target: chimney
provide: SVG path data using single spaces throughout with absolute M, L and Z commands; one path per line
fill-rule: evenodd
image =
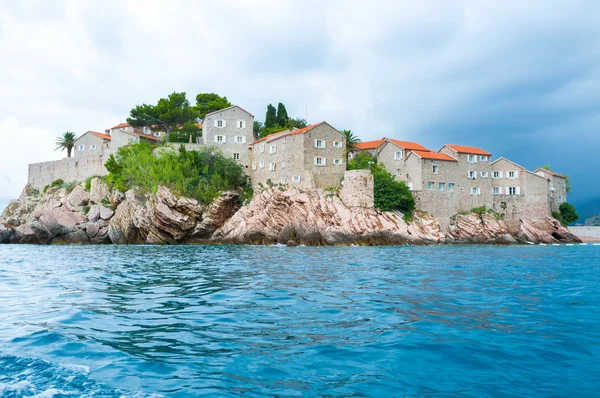
M 109 129 L 105 129 L 106 136 L 107 135 L 111 136 L 109 135 L 111 135 L 111 130 Z

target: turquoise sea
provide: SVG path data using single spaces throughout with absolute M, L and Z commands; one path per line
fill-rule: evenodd
M 0 245 L 0 397 L 61 397 L 320 396 L 533 397 L 538 396 L 593 397 L 600 391 L 600 246 L 480 246 L 376 247 L 138 246 L 36 246 Z

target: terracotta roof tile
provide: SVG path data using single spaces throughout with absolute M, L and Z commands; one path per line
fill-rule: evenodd
M 431 151 L 413 151 L 414 154 L 424 159 L 438 160 L 445 161 L 456 161 L 458 160 L 446 154 L 433 152 Z
M 130 124 L 129 124 L 125 122 L 121 123 L 118 124 L 110 129 L 114 129 L 126 127 L 130 127 Z
M 112 137 L 109 135 L 98 132 L 92 131 L 87 131 L 90 133 L 102 139 L 108 140 L 112 140 Z
M 367 141 L 358 143 L 357 146 L 359 149 L 364 150 L 374 149 L 378 147 L 383 143 L 386 141 L 382 139 L 381 140 Z
M 565 178 L 566 178 L 565 176 L 554 172 L 553 171 L 542 168 L 539 168 L 535 171 L 537 172 L 538 170 L 547 172 L 548 173 L 556 177 Z
M 306 127 L 301 129 L 292 130 L 288 130 L 272 134 L 255 141 L 249 145 L 254 145 L 261 142 L 278 138 L 289 135 L 296 135 L 305 133 L 322 124 L 326 122 L 323 121 Z
M 444 145 L 454 150 L 459 153 L 463 153 L 481 155 L 491 156 L 492 154 L 479 148 L 475 147 L 466 146 L 449 144 Z
M 384 138 L 405 149 L 415 151 L 430 151 L 430 150 L 419 144 L 414 142 L 406 141 L 400 141 L 400 140 Z

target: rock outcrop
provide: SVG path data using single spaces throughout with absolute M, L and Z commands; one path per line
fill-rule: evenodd
M 249 204 L 242 206 L 238 192 L 225 192 L 208 207 L 195 200 L 177 195 L 165 187 L 159 187 L 157 193 L 141 195 L 132 190 L 123 193 L 110 191 L 100 179 L 92 179 L 89 193 L 82 184 L 69 191 L 63 187 L 54 187 L 41 194 L 29 188 L 24 189 L 21 198 L 7 207 L 0 218 L 0 243 L 159 244 L 198 243 L 318 245 L 388 245 L 411 244 L 466 243 L 507 244 L 524 243 L 556 243 L 579 242 L 578 238 L 556 220 L 549 217 L 539 220 L 522 219 L 516 230 L 510 230 L 504 222 L 492 213 L 454 215 L 446 234 L 442 232 L 438 220 L 427 214 L 418 212 L 408 222 L 401 212 L 382 212 L 362 202 L 348 206 L 334 193 L 321 190 L 303 190 L 292 188 L 282 191 L 276 188 L 257 191 Z

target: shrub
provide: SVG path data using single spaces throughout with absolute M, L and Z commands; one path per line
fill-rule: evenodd
M 59 179 L 55 180 L 51 183 L 45 186 L 43 190 L 44 194 L 49 188 L 57 187 L 60 187 L 65 185 L 65 184 L 63 179 Z
M 374 203 L 376 207 L 383 211 L 399 210 L 405 214 L 405 220 L 412 220 L 412 215 L 415 208 L 415 200 L 407 185 L 401 181 L 397 181 L 394 176 L 390 173 L 382 166 L 377 164 L 374 157 L 366 152 L 361 152 L 349 162 L 347 166 L 348 170 L 364 169 L 368 169 L 372 172 L 374 180 Z
M 559 220 L 564 227 L 571 224 L 578 220 L 579 217 L 574 206 L 566 202 L 564 202 L 559 206 L 559 210 L 561 218 Z
M 238 190 L 244 199 L 251 194 L 248 178 L 241 167 L 232 159 L 226 158 L 218 151 L 210 148 L 205 148 L 199 151 L 187 151 L 182 144 L 178 151 L 166 151 L 153 155 L 153 147 L 145 143 L 140 143 L 119 148 L 116 156 L 111 155 L 104 166 L 110 172 L 106 179 L 107 184 L 122 192 L 134 188 L 142 192 L 156 193 L 159 185 L 164 185 L 178 194 L 196 199 L 205 204 L 210 204 L 222 191 L 231 190 Z
M 552 217 L 559 221 L 562 224 L 560 225 L 565 225 L 564 222 L 564 221 L 560 212 L 554 212 L 553 210 L 552 215 Z

